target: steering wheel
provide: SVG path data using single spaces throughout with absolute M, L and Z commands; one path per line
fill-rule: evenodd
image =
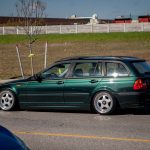
M 48 77 L 53 78 L 58 78 L 58 75 L 56 73 L 52 73 L 48 75 L 50 76 Z

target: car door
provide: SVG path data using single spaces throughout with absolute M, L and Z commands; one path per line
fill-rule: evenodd
M 102 63 L 92 62 L 79 62 L 75 64 L 70 75 L 68 78 L 64 80 L 64 97 L 66 105 L 75 106 L 80 106 L 89 103 L 89 99 L 91 94 L 96 87 L 98 85 L 102 78 Z
M 133 87 L 134 81 L 132 76 L 129 76 L 129 70 L 125 64 L 120 62 L 114 62 L 108 61 L 110 62 L 105 62 L 105 66 L 106 72 L 101 84 L 106 85 L 106 87 L 111 89 L 115 92 L 120 93 L 125 92 L 129 92 Z
M 64 85 L 64 77 L 68 70 L 70 64 L 66 63 L 64 64 L 59 64 L 55 65 L 49 69 L 46 70 L 38 75 L 41 79 L 41 81 L 33 80 L 35 81 L 29 81 L 27 84 L 27 88 L 26 86 L 27 92 L 26 105 L 28 105 L 30 107 L 37 107 L 41 108 L 46 107 L 60 106 L 64 105 L 63 91 Z
M 114 94 L 116 95 L 114 96 L 118 98 L 121 105 L 125 105 L 126 103 L 126 102 L 130 101 L 129 96 L 130 92 L 133 90 L 133 86 L 135 81 L 134 79 L 135 77 L 131 75 L 130 76 L 130 72 L 128 68 L 124 63 L 120 62 L 119 62 L 107 61 L 109 62 L 105 62 L 105 75 L 101 83 L 101 86 L 106 86 L 109 91 Z M 133 98 L 132 101 L 133 103 Z M 136 99 L 135 100 L 136 102 Z

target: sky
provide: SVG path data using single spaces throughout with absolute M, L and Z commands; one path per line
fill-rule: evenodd
M 145 15 L 149 14 L 150 16 L 150 0 L 40 0 L 43 1 L 46 5 L 46 10 L 45 12 L 47 17 L 52 18 L 66 18 L 71 16 L 74 15 L 81 17 L 89 17 L 96 13 L 97 14 L 99 18 L 108 19 L 112 19 L 118 16 L 132 16 Z M 0 16 L 16 16 L 15 5 L 16 1 L 18 0 L 0 0 Z

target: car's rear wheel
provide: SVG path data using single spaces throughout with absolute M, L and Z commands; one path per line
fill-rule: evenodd
M 95 95 L 93 99 L 93 107 L 96 112 L 102 115 L 105 115 L 113 113 L 116 108 L 116 100 L 110 93 L 103 91 L 104 92 L 100 92 Z
M 4 90 L 0 92 L 0 108 L 5 111 L 13 110 L 15 108 L 16 102 L 15 95 L 13 94 L 14 93 L 9 90 Z

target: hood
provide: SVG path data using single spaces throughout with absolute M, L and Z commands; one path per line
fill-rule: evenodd
M 2 126 L 0 126 L 0 134 L 2 135 L 6 135 L 12 138 L 14 138 L 13 134 L 8 130 Z
M 15 84 L 13 83 L 16 83 L 25 82 L 29 80 L 29 78 L 25 79 L 19 79 L 11 80 L 10 82 L 10 80 L 3 83 L 0 83 L 0 85 Z
M 27 150 L 27 148 L 23 141 L 22 141 L 7 129 L 1 126 L 0 127 L 0 144 L 1 142 L 0 147 L 0 149 L 11 150 Z

